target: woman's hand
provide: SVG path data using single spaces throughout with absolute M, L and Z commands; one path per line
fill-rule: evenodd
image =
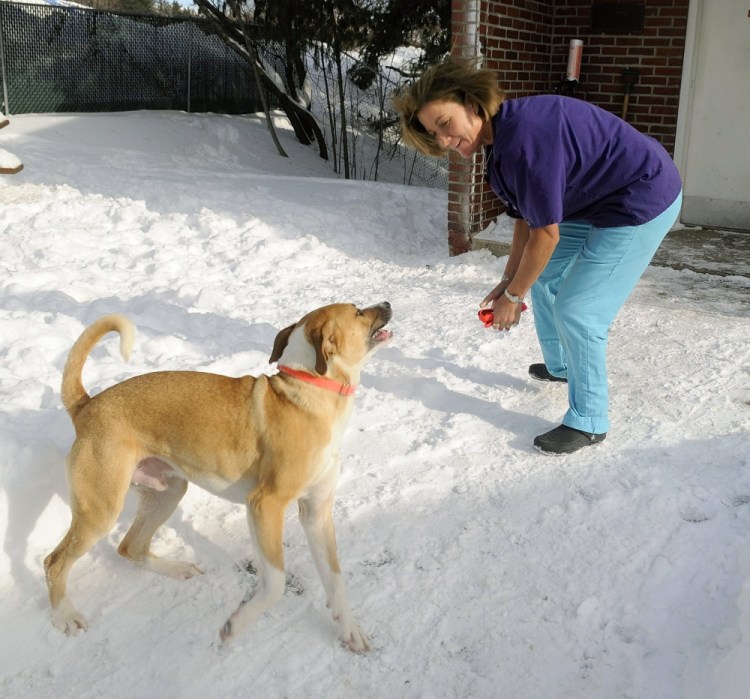
M 559 240 L 559 228 L 557 224 L 531 229 L 520 219 L 515 222 L 513 239 L 508 260 L 502 280 L 485 298 L 479 306 L 483 308 L 492 304 L 493 314 L 493 328 L 507 330 L 519 323 L 523 304 L 511 302 L 504 294 L 506 290 L 512 295 L 523 297 L 533 284 L 546 266 Z
M 510 278 L 504 275 L 501 281 L 480 303 L 480 308 L 485 308 L 496 301 L 498 299 L 503 296 L 505 290 L 510 282 Z
M 492 327 L 499 330 L 508 330 L 512 327 L 519 324 L 523 305 L 513 303 L 506 298 L 504 294 L 505 290 L 510 283 L 510 279 L 504 276 L 501 281 L 483 300 L 480 304 L 480 308 L 485 308 L 491 305 L 493 312 L 493 322 Z

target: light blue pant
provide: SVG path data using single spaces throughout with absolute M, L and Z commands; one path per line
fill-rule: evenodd
M 637 226 L 598 228 L 581 221 L 560 223 L 560 239 L 547 266 L 531 289 L 535 325 L 545 364 L 550 374 L 568 379 L 569 408 L 562 421 L 564 425 L 591 433 L 604 433 L 609 430 L 606 352 L 609 328 L 679 214 L 683 197 L 681 193 L 667 210 L 647 223 Z

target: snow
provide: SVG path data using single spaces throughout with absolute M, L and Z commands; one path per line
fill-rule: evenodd
M 534 436 L 558 424 L 566 406 L 565 387 L 530 382 L 526 366 L 540 359 L 530 309 L 520 326 L 504 337 L 480 325 L 477 304 L 497 281 L 504 264 L 485 251 L 447 257 L 445 192 L 385 183 L 341 180 L 278 119 L 287 159 L 277 156 L 263 120 L 257 118 L 139 112 L 123 114 L 15 116 L 1 141 L 26 164 L 22 173 L 0 179 L 0 541 L 0 695 L 13 698 L 66 697 L 512 698 L 747 699 L 750 643 L 750 391 L 748 387 L 750 313 L 746 298 L 702 295 L 714 277 L 651 266 L 612 327 L 609 358 L 612 430 L 604 444 L 566 457 L 543 457 L 530 446 Z M 138 570 L 115 551 L 135 512 L 131 498 L 113 531 L 74 567 L 69 592 L 91 624 L 87 632 L 68 639 L 51 626 L 42 562 L 70 523 L 63 461 L 75 435 L 58 397 L 61 372 L 69 348 L 87 323 L 108 312 L 123 312 L 134 320 L 139 332 L 130 364 L 122 362 L 115 336 L 106 337 L 85 366 L 83 383 L 93 393 L 139 372 L 193 368 L 232 375 L 272 373 L 268 360 L 275 334 L 309 310 L 335 300 L 365 304 L 392 302 L 394 340 L 366 366 L 343 444 L 343 469 L 335 510 L 340 557 L 353 611 L 375 646 L 368 655 L 354 656 L 339 643 L 294 507 L 287 514 L 285 545 L 288 581 L 286 596 L 229 649 L 218 646 L 218 630 L 254 582 L 244 509 L 191 487 L 176 513 L 154 538 L 157 554 L 201 562 L 206 573 L 183 583 Z
M 13 170 L 22 165 L 21 161 L 12 153 L 4 149 L 0 148 L 0 170 Z
M 13 2 L 19 4 L 47 5 L 59 7 L 91 9 L 88 6 L 68 0 L 0 0 L 1 1 Z

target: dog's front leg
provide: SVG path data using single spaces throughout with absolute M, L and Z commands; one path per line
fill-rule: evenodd
M 368 638 L 358 625 L 351 612 L 338 560 L 335 533 L 332 515 L 333 493 L 327 493 L 323 498 L 312 496 L 299 500 L 299 513 L 313 558 L 325 590 L 327 601 L 338 627 L 339 638 L 354 652 L 361 653 L 370 649 Z
M 236 637 L 252 622 L 281 598 L 285 589 L 285 579 L 283 555 L 283 524 L 285 503 L 270 495 L 263 495 L 256 492 L 248 496 L 247 517 L 251 536 L 256 554 L 258 574 L 257 585 L 250 600 L 240 606 L 225 623 L 220 632 L 223 643 L 227 644 Z

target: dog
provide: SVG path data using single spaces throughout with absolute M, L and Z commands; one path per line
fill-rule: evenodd
M 67 459 L 72 519 L 69 530 L 44 563 L 54 626 L 71 636 L 88 627 L 85 617 L 77 611 L 65 589 L 72 565 L 111 530 L 121 512 L 129 486 L 136 485 L 140 498 L 136 518 L 119 546 L 118 553 L 148 570 L 182 580 L 204 572 L 194 563 L 161 559 L 150 552 L 150 543 L 158 527 L 173 513 L 191 482 L 227 500 L 246 505 L 249 528 L 257 560 L 258 582 L 251 598 L 231 615 L 219 632 L 223 644 L 228 643 L 283 595 L 285 579 L 282 545 L 285 507 L 297 500 L 300 518 L 342 642 L 357 654 L 369 649 L 368 638 L 352 616 L 337 557 L 332 508 L 340 469 L 339 446 L 354 404 L 352 397 L 366 359 L 392 339 L 392 332 L 385 327 L 393 315 L 389 302 L 362 309 L 350 304 L 334 304 L 314 310 L 276 335 L 269 363 L 279 362 L 277 375 L 236 378 L 194 371 L 166 371 L 134 376 L 90 398 L 82 383 L 82 367 L 93 348 L 110 330 L 119 332 L 121 354 L 128 360 L 136 331 L 130 320 L 119 314 L 108 315 L 91 324 L 73 345 L 63 371 L 61 399 L 73 422 L 77 436 Z

